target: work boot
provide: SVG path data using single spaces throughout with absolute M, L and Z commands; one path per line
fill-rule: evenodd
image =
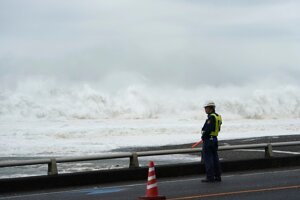
M 222 180 L 220 176 L 217 177 L 216 178 L 215 176 L 214 181 L 219 182 L 223 181 Z
M 201 182 L 206 183 L 211 183 L 215 181 L 214 179 L 204 179 L 202 180 L 201 181 Z

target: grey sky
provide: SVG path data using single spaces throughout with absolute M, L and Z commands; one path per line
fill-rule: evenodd
M 300 75 L 300 13 L 300 1 L 278 0 L 252 0 L 246 1 L 230 0 L 215 0 L 211 1 L 191 0 L 116 0 L 112 1 L 102 0 L 66 0 L 62 1 L 54 0 L 0 0 L 0 78 L 10 76 L 28 76 L 35 75 L 50 76 L 73 80 L 102 80 L 113 74 L 125 75 L 125 78 L 139 77 L 150 82 L 192 86 L 208 83 L 213 79 L 219 84 L 225 83 L 229 84 L 244 83 L 258 79 L 283 77 L 287 80 L 295 81 Z

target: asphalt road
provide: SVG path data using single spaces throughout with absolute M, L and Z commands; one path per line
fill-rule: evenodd
M 166 196 L 168 200 L 194 200 L 198 199 L 221 200 L 236 200 L 240 199 L 247 200 L 267 199 L 278 200 L 300 200 L 300 168 L 295 168 L 291 169 L 284 169 L 273 171 L 266 171 L 229 174 L 224 174 L 222 183 L 202 183 L 201 180 L 203 177 L 198 176 L 168 179 L 158 179 L 158 186 L 160 195 Z M 81 188 L 76 189 L 53 191 L 40 191 L 36 193 L 30 193 L 16 194 L 8 196 L 0 196 L 0 200 L 35 200 L 39 199 L 48 200 L 61 200 L 101 200 L 133 200 L 145 194 L 146 186 L 146 177 L 144 182 L 124 183 Z

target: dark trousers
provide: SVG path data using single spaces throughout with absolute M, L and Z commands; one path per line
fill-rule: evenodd
M 206 173 L 207 179 L 211 180 L 215 178 L 215 177 L 219 177 L 221 176 L 221 172 L 218 154 L 218 142 L 217 138 L 213 138 L 209 139 L 204 139 L 203 142 L 203 153 L 202 155 L 204 160 L 206 171 Z

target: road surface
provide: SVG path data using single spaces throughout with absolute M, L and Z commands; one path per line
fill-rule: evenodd
M 164 195 L 170 200 L 195 200 L 199 199 L 220 200 L 236 200 L 240 199 L 247 200 L 269 199 L 276 200 L 300 200 L 300 168 L 292 168 L 290 169 L 284 169 L 273 171 L 262 171 L 241 173 L 223 174 L 223 181 L 219 183 L 202 183 L 203 176 L 195 176 L 167 179 L 158 179 L 158 186 L 160 195 Z M 28 193 L 16 194 L 12 194 L 8 196 L 0 196 L 0 200 L 36 200 L 40 199 L 47 200 L 99 200 L 133 200 L 145 194 L 146 186 L 146 176 L 144 182 L 124 183 L 81 188 L 73 189 L 75 188 L 53 191 L 43 191 Z

